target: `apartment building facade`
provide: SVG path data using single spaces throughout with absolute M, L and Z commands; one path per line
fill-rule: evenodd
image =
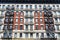
M 29 37 L 30 40 L 44 38 L 60 38 L 60 5 L 58 4 L 0 4 L 0 21 L 1 19 L 0 26 L 0 38 L 10 38 L 14 40 L 16 39 L 17 38 L 24 39 L 28 39 Z M 13 39 L 14 37 L 15 39 Z

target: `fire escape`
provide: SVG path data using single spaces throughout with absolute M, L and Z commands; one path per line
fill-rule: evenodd
M 51 7 L 47 8 L 46 7 L 46 6 L 43 7 L 44 13 L 44 19 L 46 27 L 45 29 L 46 29 L 47 38 L 43 38 L 45 37 L 41 38 L 41 40 L 57 40 L 57 38 L 55 38 L 54 30 L 55 30 L 54 26 L 53 15 L 51 11 L 52 8 Z
M 48 8 L 44 7 L 44 14 L 46 27 L 47 38 L 56 38 L 54 36 L 54 32 L 55 28 L 54 30 L 54 24 L 53 26 L 54 23 L 52 15 L 53 15 L 51 11 L 50 12 L 51 8 L 51 7 L 47 9 Z
M 13 13 L 14 7 L 12 7 L 8 6 L 7 8 L 6 6 L 6 11 L 5 15 L 4 26 L 3 30 L 4 30 L 3 38 L 5 39 L 6 37 L 6 40 L 11 40 L 12 38 L 12 33 L 13 21 L 14 14 Z

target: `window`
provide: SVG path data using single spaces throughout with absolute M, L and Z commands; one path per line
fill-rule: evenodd
M 18 28 L 18 25 L 15 25 L 15 30 L 19 29 Z
M 33 33 L 30 33 L 30 37 L 33 37 Z
M 39 8 L 41 8 L 41 5 L 39 5 Z
M 32 11 L 30 11 L 30 15 L 32 15 Z
M 16 17 L 16 22 L 18 22 L 18 19 Z
M 10 25 L 10 29 L 12 29 L 12 25 Z
M 20 14 L 17 12 L 16 15 L 17 16 Z
M 12 33 L 9 33 L 9 38 L 12 38 Z
M 40 10 L 40 16 L 42 16 L 42 12 Z
M 23 9 L 23 5 L 21 5 L 21 9 Z
M 50 7 L 50 5 L 47 6 Z
M 55 7 L 55 5 L 52 6 Z
M 45 20 L 46 21 L 48 21 L 46 17 Z
M 38 22 L 38 18 L 36 18 L 36 22 Z
M 20 37 L 22 37 L 22 33 L 20 33 Z
M 35 5 L 35 9 L 37 9 L 37 5 Z
M 26 30 L 28 30 L 28 25 L 26 25 Z
M 54 30 L 54 28 L 55 30 L 54 25 L 50 25 L 49 29 Z
M 14 5 L 11 6 L 14 7 Z
M 37 39 L 39 36 L 39 34 L 37 32 L 36 35 Z
M 10 18 L 10 21 L 13 21 L 13 18 Z
M 60 15 L 60 11 L 59 11 L 55 13 L 58 15 L 56 16 Z
M 9 9 L 10 5 L 7 5 L 6 9 Z
M 59 5 L 56 6 L 59 7 Z
M 20 25 L 20 30 L 24 29 L 23 28 L 23 25 Z
M 35 15 L 38 16 L 38 13 L 36 11 Z
M 26 5 L 26 8 L 28 8 L 28 5 Z
M 7 11 L 5 15 L 8 15 L 6 16 L 10 15 L 8 11 Z M 3 13 L 3 12 L 2 11 L 2 13 Z
M 11 18 L 11 21 L 13 21 L 13 18 Z
M 17 9 L 19 6 L 20 5 L 17 5 Z
M 0 18 L 0 22 L 2 22 L 2 18 Z
M 8 22 L 8 18 L 6 18 L 5 21 Z
M 54 12 L 53 10 L 53 15 L 57 15 L 55 10 Z
M 40 19 L 40 23 L 43 21 L 41 17 Z
M 4 32 L 4 38 L 7 38 L 8 37 L 7 32 Z
M 14 35 L 15 39 L 17 37 L 17 33 L 15 33 Z
M 58 22 L 58 18 L 55 18 L 55 21 Z
M 30 22 L 33 22 L 33 20 L 34 19 L 30 18 Z
M 23 22 L 23 18 L 20 18 L 20 22 Z
M 58 19 L 60 20 L 60 18 Z M 59 21 L 59 22 L 60 22 L 60 21 Z
M 28 22 L 28 18 L 26 18 L 26 22 Z
M 33 30 L 33 25 L 30 25 L 30 30 Z
M 1 15 L 4 15 L 4 11 L 1 11 Z
M 46 5 L 43 5 L 43 8 L 46 8 Z
M 28 15 L 28 11 L 26 11 L 26 15 Z
M 4 10 L 5 5 L 3 5 L 2 7 Z
M 9 29 L 9 33 L 12 33 L 11 29 L 10 31 Z
M 56 25 L 57 29 L 58 31 L 59 29 L 59 25 Z
M 60 11 L 57 12 L 60 13 Z
M 49 25 L 46 25 L 46 29 L 48 29 Z
M 38 30 L 38 25 L 36 25 L 36 30 Z
M 28 38 L 28 33 L 25 33 L 25 37 Z
M 57 18 L 54 19 L 57 20 Z
M 32 9 L 32 5 L 30 5 L 30 9 Z
M 21 11 L 20 15 L 23 16 L 23 11 Z
M 10 7 L 10 5 L 6 5 L 9 7 Z
M 51 34 L 47 33 L 47 37 L 51 36 L 49 35 Z
M 59 38 L 60 37 L 60 33 L 58 33 Z
M 0 16 L 2 14 L 1 10 L 0 12 Z
M 0 25 L 0 31 L 2 26 L 3 25 Z
M 9 26 L 5 25 L 4 24 L 4 28 L 2 28 L 7 30 L 7 27 Z
M 44 28 L 44 25 L 41 25 L 41 30 L 45 29 Z
M 23 16 L 23 13 L 20 13 L 21 16 Z
M 44 33 L 41 33 L 41 38 L 44 38 Z

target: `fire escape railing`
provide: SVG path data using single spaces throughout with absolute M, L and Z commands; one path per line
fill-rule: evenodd
M 5 38 L 9 39 L 10 38 L 11 40 L 12 36 L 12 25 L 8 25 L 10 24 L 13 24 L 13 18 L 9 18 L 14 16 L 13 9 L 14 11 L 14 7 L 12 7 L 8 6 L 6 9 L 5 17 L 6 17 L 4 21 L 4 25 L 5 24 L 3 29 L 4 31 L 3 37 L 1 38 Z
M 55 38 L 54 31 L 55 30 L 54 25 L 52 26 L 50 25 L 54 24 L 53 18 L 49 18 L 52 17 L 52 12 L 48 10 L 52 10 L 50 9 L 52 8 L 48 9 L 45 7 L 44 6 L 44 10 L 45 12 L 44 17 L 47 17 L 46 21 L 47 20 L 46 22 L 45 20 L 45 24 L 49 24 L 48 25 L 46 28 L 47 38 Z

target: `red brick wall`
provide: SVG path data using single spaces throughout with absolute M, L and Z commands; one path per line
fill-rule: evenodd
M 18 24 L 18 30 L 20 30 L 20 24 L 25 24 L 24 23 L 24 14 L 23 12 L 23 16 L 19 15 L 22 13 L 20 12 L 18 12 L 18 16 L 17 15 L 18 19 L 18 22 L 16 22 L 16 14 L 17 12 L 14 12 L 14 20 L 13 25 L 13 29 L 15 29 L 15 24 Z M 20 18 L 21 16 L 23 18 L 23 22 L 22 23 L 20 22 Z M 23 28 L 24 30 L 24 25 Z

